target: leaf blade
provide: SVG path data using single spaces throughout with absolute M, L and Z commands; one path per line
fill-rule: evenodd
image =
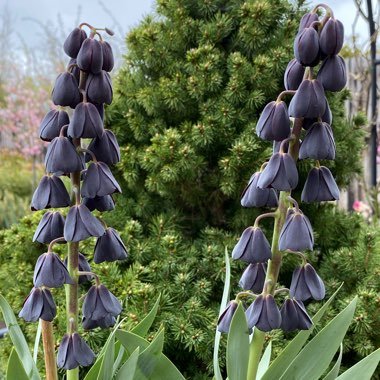
M 158 309 L 161 296 L 162 295 L 159 295 L 152 309 L 151 310 L 140 323 L 131 330 L 131 332 L 142 337 L 144 337 L 145 336 L 152 325 L 157 314 Z
M 133 380 L 136 371 L 138 359 L 140 351 L 139 347 L 137 347 L 130 356 L 125 363 L 121 366 L 119 370 L 116 374 L 115 380 Z

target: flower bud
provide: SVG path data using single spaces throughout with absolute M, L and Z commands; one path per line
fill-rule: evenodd
M 112 131 L 105 129 L 103 134 L 101 137 L 97 137 L 93 139 L 88 148 L 92 152 L 93 152 L 95 156 L 98 160 L 103 162 L 109 165 L 113 165 L 117 164 L 120 160 L 120 149 L 116 138 Z M 86 154 L 86 162 L 91 161 L 91 156 L 88 154 Z
M 303 15 L 301 19 L 298 32 L 300 32 L 304 29 L 310 27 L 313 22 L 318 22 L 319 19 L 317 14 L 315 13 L 307 13 Z
M 90 102 L 98 104 L 106 103 L 107 104 L 111 104 L 113 96 L 112 84 L 110 76 L 107 72 L 103 71 L 97 74 L 90 74 L 87 80 L 86 85 L 86 91 L 88 99 Z
M 46 212 L 42 218 L 37 228 L 33 237 L 33 241 L 37 241 L 44 244 L 48 244 L 53 240 L 63 236 L 63 232 L 65 220 L 63 216 L 60 212 Z
M 261 293 L 265 282 L 266 271 L 267 267 L 267 263 L 254 263 L 248 265 L 240 279 L 239 286 L 244 290 L 250 290 L 256 293 Z
M 298 33 L 294 41 L 294 54 L 298 62 L 304 66 L 316 66 L 319 62 L 320 57 L 319 46 L 319 40 L 318 33 L 314 27 L 306 27 Z
M 64 43 L 63 48 L 66 54 L 72 58 L 76 58 L 84 40 L 88 37 L 85 31 L 77 27 L 69 34 Z
M 234 260 L 239 259 L 249 263 L 264 262 L 272 257 L 271 249 L 269 243 L 261 229 L 258 227 L 249 227 L 245 229 L 238 242 L 232 252 L 232 256 Z
M 346 86 L 347 80 L 346 66 L 343 58 L 337 54 L 333 56 L 328 56 L 323 62 L 318 72 L 317 78 L 320 82 L 326 91 L 338 92 L 342 90 Z
M 87 260 L 84 255 L 79 252 L 78 253 L 78 271 L 83 272 L 91 272 L 91 268 Z M 80 284 L 86 282 L 91 281 L 92 277 L 91 275 L 84 275 L 80 274 L 78 279 L 78 283 Z M 69 258 L 65 257 L 64 263 L 67 268 L 68 259 Z
M 266 332 L 279 328 L 281 324 L 281 315 L 279 310 L 272 295 L 259 295 L 246 311 L 247 322 L 248 324 L 248 328 L 256 327 L 260 330 Z
M 96 242 L 94 252 L 94 263 L 98 264 L 105 261 L 110 262 L 118 260 L 122 260 L 127 259 L 128 253 L 126 248 L 119 235 L 116 230 L 112 228 L 108 228 L 105 230 L 105 234 L 99 237 Z
M 50 110 L 45 116 L 42 121 L 39 128 L 39 134 L 41 139 L 45 141 L 50 141 L 59 136 L 61 128 L 69 123 L 69 117 L 66 111 Z
M 40 319 L 47 321 L 52 321 L 56 315 L 56 306 L 54 302 L 53 298 L 49 289 L 45 288 L 38 288 L 34 287 L 24 302 L 23 307 L 18 316 L 28 322 L 34 322 Z
M 52 91 L 52 100 L 55 105 L 65 106 L 69 106 L 73 109 L 80 101 L 80 94 L 78 86 L 78 83 L 73 74 L 68 72 L 63 73 L 59 74 L 55 82 L 54 87 Z
M 282 322 L 281 323 L 281 329 L 287 332 L 290 332 L 296 330 L 306 330 L 310 329 L 313 323 L 306 310 L 302 302 L 298 300 L 294 299 L 286 299 L 280 310 Z
M 217 323 L 217 330 L 222 333 L 228 333 L 233 316 L 238 306 L 237 302 L 233 300 L 234 301 L 230 301 L 226 308 L 220 316 Z
M 320 34 L 320 39 L 319 41 L 322 52 L 327 55 L 334 55 L 338 54 L 341 49 L 343 45 L 344 35 L 344 27 L 341 21 L 331 18 L 326 22 Z
M 82 202 L 90 211 L 94 211 L 95 209 L 101 212 L 114 210 L 115 204 L 115 203 L 111 195 L 104 195 L 106 196 L 99 197 L 95 196 L 94 198 L 89 198 L 83 197 Z
M 104 41 L 100 41 L 100 43 L 102 47 L 103 59 L 103 63 L 102 70 L 109 72 L 113 69 L 114 65 L 114 57 L 111 45 L 108 42 Z
M 312 298 L 315 300 L 322 300 L 325 296 L 325 288 L 324 284 L 322 280 L 311 265 L 308 263 L 303 266 L 297 267 L 293 273 L 290 288 L 290 296 L 298 300 L 304 301 Z
M 303 79 L 305 70 L 304 66 L 301 65 L 296 59 L 292 59 L 288 64 L 288 65 L 285 71 L 284 78 L 284 86 L 286 90 L 297 90 L 299 87 Z
M 77 58 L 77 64 L 79 68 L 83 71 L 98 74 L 101 72 L 103 64 L 103 56 L 102 47 L 99 41 L 93 38 L 86 38 L 83 42 L 78 53 Z

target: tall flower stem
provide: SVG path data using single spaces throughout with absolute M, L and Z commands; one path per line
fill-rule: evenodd
M 45 364 L 46 380 L 58 380 L 56 361 L 55 352 L 54 340 L 53 327 L 52 322 L 41 320 L 41 328 L 43 344 Z
M 271 251 L 272 249 L 272 259 L 268 261 L 268 265 L 265 283 L 269 283 L 265 288 L 266 294 L 274 294 L 282 261 L 282 252 L 279 251 L 278 244 L 280 232 L 284 224 L 288 208 L 290 202 L 288 198 L 290 196 L 290 192 L 284 191 L 280 191 L 279 202 L 275 215 L 272 242 Z M 265 333 L 255 328 L 252 340 L 250 344 L 249 362 L 248 365 L 247 380 L 255 380 L 265 340 Z M 289 152 L 296 162 L 298 158 L 299 146 L 299 139 L 302 127 L 302 119 L 295 119 L 292 135 L 294 138 L 290 141 Z

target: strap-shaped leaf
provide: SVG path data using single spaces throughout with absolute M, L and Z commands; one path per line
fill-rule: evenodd
M 13 347 L 9 358 L 7 367 L 6 380 L 29 380 L 28 376 L 27 375 L 15 349 Z
M 269 366 L 270 362 L 271 354 L 272 342 L 270 341 L 266 348 L 262 357 L 259 364 L 257 374 L 257 380 L 260 380 L 267 370 Z
M 119 370 L 116 374 L 115 380 L 133 380 L 136 371 L 139 354 L 139 347 L 137 347 L 134 352 L 133 352 L 125 363 L 121 366 Z
M 103 355 L 103 359 L 100 368 L 97 378 L 97 380 L 110 379 L 112 379 L 113 375 L 114 362 L 115 348 L 115 334 L 111 332 L 110 338 L 107 342 L 107 344 Z
M 343 345 L 341 342 L 339 353 L 339 355 L 335 364 L 324 378 L 323 380 L 335 380 L 338 376 L 342 359 L 343 351 Z
M 142 337 L 144 337 L 145 336 L 152 325 L 157 314 L 158 309 L 161 296 L 159 295 L 157 299 L 155 304 L 151 310 L 140 323 L 131 330 L 131 332 Z

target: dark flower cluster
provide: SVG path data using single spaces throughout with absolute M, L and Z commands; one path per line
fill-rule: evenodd
M 242 195 L 241 202 L 242 207 L 260 207 L 277 208 L 277 210 L 259 216 L 252 227 L 248 227 L 243 233 L 233 250 L 232 257 L 249 263 L 240 280 L 239 285 L 244 291 L 238 294 L 235 300 L 230 302 L 218 320 L 218 330 L 227 333 L 239 300 L 245 296 L 255 299 L 245 310 L 249 329 L 256 327 L 263 332 L 279 328 L 288 331 L 308 329 L 313 325 L 303 303 L 309 299 L 320 300 L 326 295 L 323 282 L 314 269 L 307 261 L 304 251 L 312 251 L 314 243 L 313 231 L 309 219 L 304 215 L 296 201 L 291 197 L 291 193 L 298 185 L 299 180 L 296 160 L 310 159 L 315 160 L 315 166 L 310 170 L 301 195 L 301 201 L 308 202 L 335 201 L 339 199 L 339 190 L 332 174 L 328 168 L 320 165 L 319 160 L 335 160 L 335 145 L 332 127 L 332 115 L 324 91 L 341 91 L 346 83 L 346 68 L 343 58 L 338 54 L 343 44 L 343 24 L 335 19 L 330 8 L 320 4 L 316 9 L 302 17 L 297 35 L 294 42 L 294 59 L 289 62 L 284 75 L 285 91 L 280 94 L 277 99 L 266 105 L 257 123 L 256 132 L 259 137 L 273 142 L 273 153 L 268 162 L 263 165 L 259 171 L 253 174 Z M 278 274 L 284 253 L 292 253 L 302 257 L 302 264 L 294 271 L 289 289 L 276 289 Z M 258 224 L 262 217 L 272 217 L 276 218 L 275 227 L 279 226 L 277 232 L 273 235 L 272 248 Z M 288 296 L 280 309 L 276 304 L 275 296 L 281 292 L 287 292 Z M 319 7 L 325 8 L 326 12 L 324 17 L 320 18 L 316 12 Z M 281 98 L 288 95 L 294 95 L 288 106 Z M 313 71 L 318 65 L 318 71 L 315 76 Z
M 42 140 L 49 142 L 45 159 L 46 174 L 42 178 L 33 196 L 31 210 L 70 207 L 65 218 L 60 211 L 49 211 L 44 214 L 35 232 L 33 240 L 49 245 L 47 252 L 39 257 L 35 266 L 33 282 L 34 287 L 25 301 L 19 316 L 28 321 L 36 321 L 40 319 L 51 322 L 56 315 L 56 308 L 50 289 L 77 285 L 95 278 L 97 284 L 92 286 L 84 297 L 82 325 L 84 329 L 104 328 L 113 326 L 122 309 L 120 302 L 99 280 L 97 276 L 93 273 L 85 256 L 79 253 L 76 243 L 91 237 L 96 237 L 94 263 L 101 263 L 107 261 L 123 260 L 127 258 L 127 251 L 117 231 L 108 227 L 91 213 L 95 209 L 102 212 L 113 210 L 115 205 L 111 194 L 122 191 L 108 166 L 118 164 L 120 157 L 120 151 L 115 135 L 109 130 L 104 130 L 104 104 L 110 104 L 113 96 L 111 79 L 109 73 L 115 64 L 111 45 L 104 40 L 97 29 L 87 24 L 82 24 L 71 32 L 64 42 L 64 51 L 70 58 L 66 71 L 58 75 L 52 91 L 52 99 L 57 108 L 49 111 L 41 122 L 39 133 Z M 74 317 L 70 322 L 68 333 L 63 337 L 58 352 L 57 363 L 60 368 L 69 369 L 89 365 L 93 362 L 95 355 L 83 339 L 79 336 L 77 324 Z M 71 246 L 68 255 L 63 262 L 53 250 L 54 243 L 67 243 Z M 66 176 L 71 178 L 72 198 L 62 179 Z M 74 110 L 68 112 L 62 107 L 69 107 Z M 75 314 L 75 310 L 69 310 L 67 315 Z M 90 35 L 82 28 L 89 27 Z M 111 31 L 105 29 L 108 34 L 113 35 Z

